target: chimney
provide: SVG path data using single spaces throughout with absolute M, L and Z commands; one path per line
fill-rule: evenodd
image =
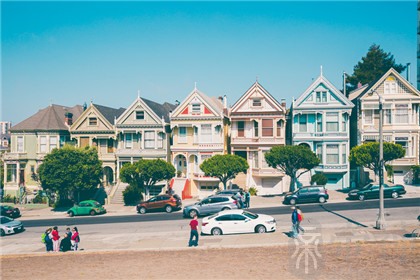
M 73 124 L 72 120 L 73 114 L 69 112 L 66 112 L 65 115 L 65 124 L 69 126 L 71 126 Z
M 285 99 L 281 99 L 281 106 L 285 108 L 286 108 L 286 100 Z
M 228 96 L 224 95 L 223 99 L 223 103 L 225 110 L 227 107 L 227 97 Z

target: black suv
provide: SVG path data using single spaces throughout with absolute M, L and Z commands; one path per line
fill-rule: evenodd
M 289 204 L 294 205 L 298 203 L 311 202 L 317 202 L 322 203 L 326 202 L 329 198 L 327 191 L 324 186 L 318 186 L 314 185 L 316 186 L 306 186 L 302 187 L 294 192 L 285 196 L 284 201 L 285 204 Z

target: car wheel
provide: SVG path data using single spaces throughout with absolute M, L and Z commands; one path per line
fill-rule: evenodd
M 266 230 L 265 226 L 261 225 L 258 225 L 256 228 L 256 232 L 259 233 L 265 233 L 266 231 Z
M 399 197 L 398 193 L 396 192 L 392 192 L 391 197 L 395 199 Z
M 365 196 L 363 195 L 359 195 L 359 200 L 361 201 L 365 200 Z
M 292 205 L 295 205 L 296 203 L 296 198 L 295 200 L 294 198 L 290 200 L 290 204 Z
M 146 208 L 145 207 L 141 207 L 139 210 L 140 215 L 141 214 L 145 214 L 146 212 Z
M 222 235 L 223 234 L 221 229 L 219 228 L 214 228 L 211 230 L 211 234 L 214 235 Z
M 197 211 L 195 210 L 190 210 L 189 212 L 189 216 L 192 218 L 194 218 L 194 216 L 198 216 L 197 213 Z
M 69 214 L 70 217 L 73 217 L 74 216 L 74 212 L 72 211 L 70 211 Z
M 320 202 L 318 203 L 325 203 L 326 201 L 325 197 L 321 197 L 323 196 L 319 197 L 318 201 Z
M 0 229 L 0 234 L 1 236 L 5 236 L 5 231 L 2 229 Z
M 97 213 L 93 210 L 91 210 L 90 213 L 91 216 L 93 216 Z
M 229 207 L 225 207 L 221 210 L 223 211 L 227 210 L 231 210 Z
M 171 213 L 172 211 L 172 207 L 170 205 L 166 205 L 165 207 L 165 211 L 168 213 Z

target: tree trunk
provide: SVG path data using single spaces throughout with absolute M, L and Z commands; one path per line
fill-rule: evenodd
M 295 176 L 291 176 L 290 184 L 289 189 L 290 192 L 294 192 L 295 190 L 296 181 L 296 177 Z
M 222 181 L 224 188 L 225 191 L 227 188 L 227 181 Z

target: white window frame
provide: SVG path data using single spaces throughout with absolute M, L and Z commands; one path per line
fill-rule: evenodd
M 252 99 L 252 107 L 262 107 L 262 99 L 260 98 L 256 98 Z
M 158 134 L 157 132 L 157 148 L 162 149 L 163 147 L 164 140 L 165 138 L 165 134 L 163 132 L 159 132 Z
M 307 132 L 308 128 L 308 119 L 306 114 L 299 114 L 298 117 L 298 131 L 301 132 Z M 301 122 L 301 120 L 304 120 L 304 122 Z
M 363 115 L 364 123 L 370 125 L 374 123 L 374 109 L 364 109 L 363 111 Z M 367 115 L 368 111 L 370 115 L 370 116 Z M 368 121 L 368 116 L 369 118 L 370 121 Z
M 338 112 L 327 112 L 326 115 L 326 132 L 338 132 L 340 127 L 339 124 L 339 116 Z M 332 127 L 333 126 L 335 127 Z
M 197 115 L 201 114 L 201 103 L 192 103 L 191 106 L 191 112 L 193 115 Z
M 88 126 L 98 126 L 98 118 L 96 117 L 88 117 Z M 96 124 L 92 124 L 93 119 L 94 120 L 96 120 Z
M 54 148 L 58 148 L 58 144 L 57 137 L 55 136 L 50 136 L 49 139 L 49 151 L 51 152 Z
M 326 147 L 326 163 L 329 164 L 339 164 L 340 161 L 339 160 L 340 155 L 339 152 L 339 145 L 337 144 L 327 144 Z
M 203 143 L 212 143 L 213 139 L 212 134 L 212 125 L 210 124 L 201 124 L 200 131 L 200 142 Z
M 135 119 L 138 120 L 145 120 L 145 112 L 140 110 L 136 111 L 135 112 Z
M 39 152 L 42 153 L 47 153 L 48 149 L 47 148 L 47 136 L 40 136 L 39 139 L 40 142 L 39 147 Z
M 22 136 L 17 136 L 17 152 L 19 153 L 23 153 L 25 151 L 24 148 L 24 137 Z
M 133 134 L 131 133 L 125 133 L 124 136 L 125 140 L 124 138 L 124 145 L 126 149 L 132 149 L 133 147 Z
M 144 148 L 147 149 L 153 149 L 155 148 L 156 132 L 154 131 L 145 131 L 144 134 Z
M 395 124 L 408 124 L 409 120 L 409 109 L 408 104 L 395 104 Z
M 178 126 L 178 143 L 187 143 L 187 127 L 180 126 L 179 128 Z M 183 131 L 185 132 L 182 132 Z

